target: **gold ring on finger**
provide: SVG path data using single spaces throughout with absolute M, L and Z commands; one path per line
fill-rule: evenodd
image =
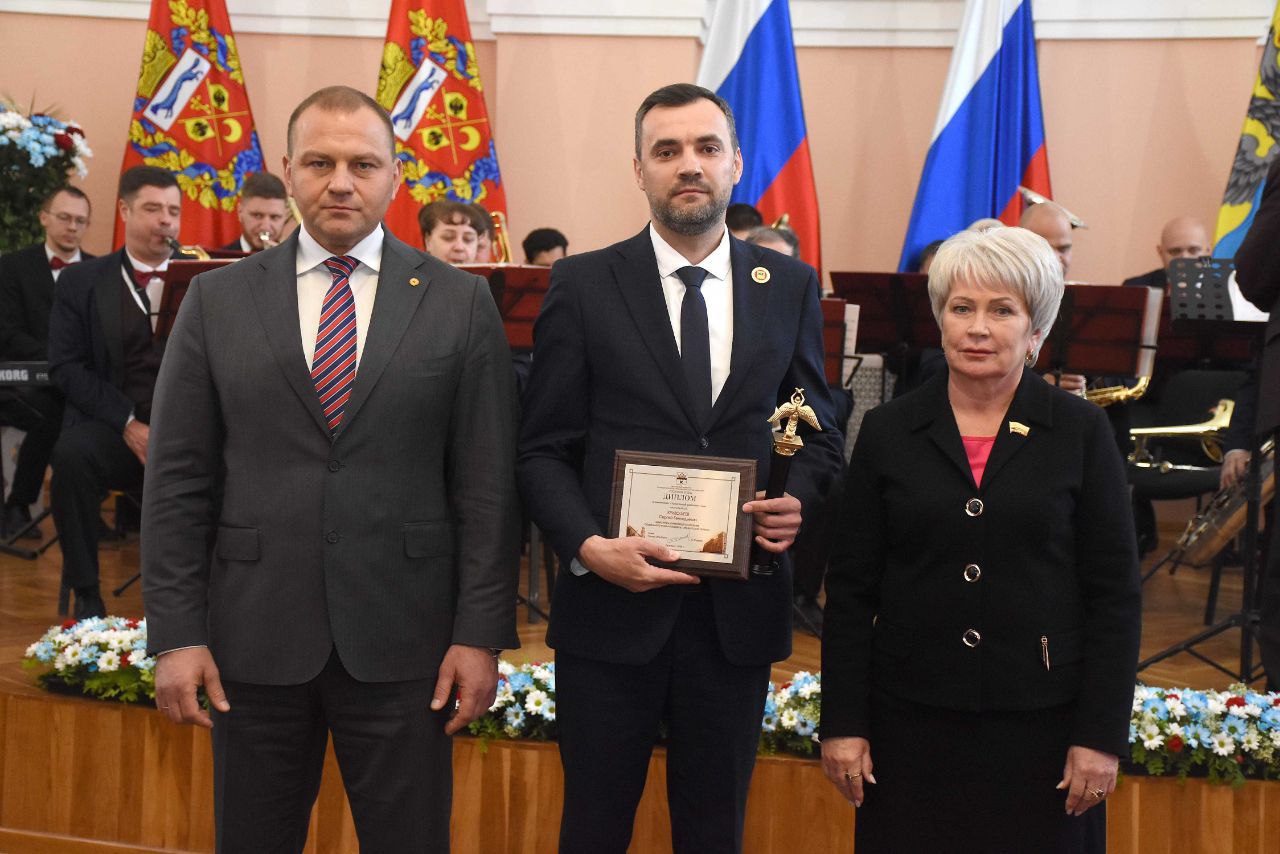
M 1093 789 L 1088 791 L 1088 793 L 1092 798 L 1097 799 L 1101 799 L 1105 795 L 1105 791 L 1101 789 Z

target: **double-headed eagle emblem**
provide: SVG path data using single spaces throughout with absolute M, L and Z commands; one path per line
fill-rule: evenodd
M 782 456 L 792 456 L 803 446 L 803 442 L 796 432 L 798 423 L 802 420 L 816 431 L 820 432 L 822 428 L 812 408 L 805 404 L 803 389 L 796 388 L 789 401 L 777 407 L 767 422 L 776 427 L 781 427 L 784 418 L 786 423 L 781 432 L 774 435 L 774 451 Z

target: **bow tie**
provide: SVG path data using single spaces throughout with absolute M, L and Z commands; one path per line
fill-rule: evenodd
M 57 256 L 54 256 L 48 260 L 51 271 L 57 271 L 69 266 L 70 263 Z
M 156 269 L 143 267 L 133 266 L 132 268 L 137 288 L 145 288 L 151 279 L 159 277 L 160 271 Z

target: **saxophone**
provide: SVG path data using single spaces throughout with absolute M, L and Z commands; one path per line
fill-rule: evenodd
M 1150 377 L 1145 376 L 1139 378 L 1137 383 L 1131 387 L 1123 385 L 1111 386 L 1088 390 L 1084 394 L 1086 399 L 1102 407 L 1106 407 L 1116 403 L 1135 401 L 1142 398 L 1148 388 L 1150 381 Z

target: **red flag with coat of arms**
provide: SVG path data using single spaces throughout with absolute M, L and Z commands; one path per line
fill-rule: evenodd
M 417 247 L 422 243 L 416 214 L 423 205 L 440 199 L 481 204 L 491 213 L 505 211 L 506 203 L 464 0 L 393 0 L 375 98 L 390 113 L 398 157 L 404 165 L 404 185 L 386 213 L 386 224 L 397 237 Z
M 141 66 L 122 171 L 138 165 L 158 166 L 175 174 L 183 195 L 180 241 L 186 244 L 218 246 L 236 239 L 242 233 L 236 210 L 245 177 L 264 170 L 262 150 L 254 125 L 235 39 L 231 30 L 225 0 L 152 0 Z M 117 219 L 113 241 L 118 247 L 123 241 L 123 223 Z

